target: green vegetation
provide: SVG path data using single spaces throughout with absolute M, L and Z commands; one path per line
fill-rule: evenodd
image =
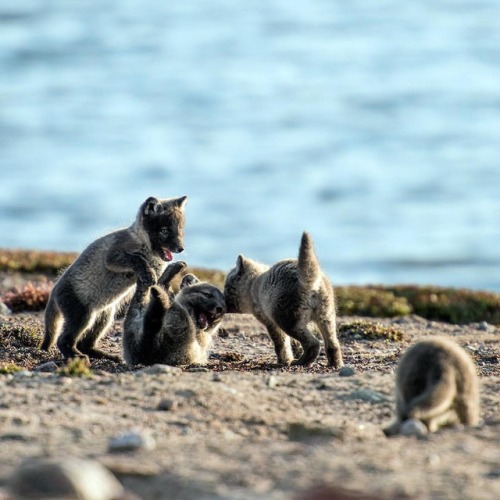
M 392 317 L 406 315 L 412 313 L 412 308 L 407 299 L 403 297 L 397 297 L 393 292 L 382 289 L 376 289 L 352 286 L 344 287 L 340 286 L 335 288 L 336 295 L 339 313 L 341 315 L 356 315 L 374 317 Z
M 393 292 L 397 297 L 404 298 L 410 303 L 414 313 L 427 319 L 447 322 L 457 324 L 486 321 L 491 324 L 500 325 L 500 294 L 491 292 L 447 288 L 428 286 L 419 286 L 401 285 L 392 287 L 385 287 L 384 289 Z
M 75 253 L 26 250 L 16 250 L 0 249 L 0 271 L 38 272 L 43 272 L 56 273 L 68 266 L 79 256 Z
M 86 360 L 82 358 L 73 358 L 68 361 L 66 365 L 61 367 L 62 368 L 57 369 L 56 373 L 63 376 L 76 377 L 87 377 L 91 375 L 91 371 Z
M 340 325 L 339 328 L 339 335 L 345 337 L 353 339 L 358 339 L 375 340 L 382 339 L 395 342 L 403 341 L 404 335 L 402 331 L 392 326 L 386 326 L 378 322 L 369 322 L 360 320 Z
M 18 372 L 22 370 L 22 368 L 17 365 L 18 364 L 7 362 L 3 363 L 0 363 L 0 374 L 10 374 Z
M 416 314 L 428 319 L 460 324 L 465 323 L 486 321 L 491 324 L 500 325 L 500 294 L 489 292 L 427 286 L 403 285 L 399 286 L 335 286 L 339 314 L 345 316 L 393 317 L 411 314 Z M 52 252 L 21 250 L 0 250 L 0 271 L 23 272 L 40 272 L 52 275 L 71 264 L 78 255 L 74 253 Z M 36 284 L 29 283 L 22 288 L 5 292 L 0 298 L 13 312 L 28 311 L 38 311 L 45 307 L 51 287 L 50 281 Z M 222 289 L 224 285 L 225 273 L 221 271 L 201 268 L 188 268 L 185 272 L 192 272 L 201 280 L 209 282 Z M 178 289 L 180 278 L 173 282 L 174 290 Z
M 375 317 L 393 317 L 412 313 L 428 319 L 458 324 L 484 321 L 496 325 L 500 325 L 500 294 L 490 292 L 429 286 L 401 285 L 399 286 L 365 286 L 336 287 L 339 311 L 339 315 L 357 315 Z

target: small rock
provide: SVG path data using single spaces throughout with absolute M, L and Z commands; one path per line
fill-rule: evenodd
M 158 410 L 163 411 L 172 411 L 176 410 L 179 406 L 179 400 L 175 399 L 162 399 L 159 403 L 157 407 Z
M 8 482 L 8 491 L 14 498 L 76 498 L 86 500 L 110 500 L 119 498 L 124 495 L 124 490 L 121 484 L 109 470 L 96 461 L 72 458 L 61 460 L 46 460 L 40 461 L 31 459 L 22 464 L 14 473 Z
M 49 361 L 49 362 L 44 363 L 37 366 L 34 370 L 34 371 L 39 372 L 54 372 L 58 369 L 58 365 L 54 362 L 53 361 Z
M 353 376 L 356 372 L 355 368 L 349 365 L 345 365 L 339 369 L 338 374 L 341 377 L 348 377 Z
M 409 419 L 401 423 L 400 428 L 400 433 L 405 436 L 411 436 L 422 437 L 428 434 L 428 430 L 424 423 L 417 419 Z
M 0 314 L 3 315 L 8 315 L 12 313 L 8 306 L 4 303 L 0 301 Z
M 487 322 L 485 321 L 483 321 L 478 324 L 477 329 L 481 331 L 485 331 L 487 332 L 495 328 Z
M 199 366 L 195 366 L 186 369 L 186 372 L 197 372 L 204 373 L 209 372 L 209 369 L 205 367 Z
M 215 373 L 212 378 L 212 381 L 217 382 L 222 382 L 223 378 L 222 377 L 219 373 Z
M 182 369 L 178 367 L 169 365 L 161 364 L 154 364 L 138 371 L 137 373 L 142 374 L 154 375 L 159 374 L 169 374 L 174 375 L 182 373 Z
M 266 378 L 265 382 L 268 387 L 273 388 L 277 386 L 278 382 L 278 378 L 274 375 L 271 375 Z
M 150 433 L 138 430 L 140 431 L 129 431 L 117 436 L 110 438 L 108 444 L 108 450 L 111 452 L 119 452 L 136 451 L 140 449 L 151 450 L 156 447 L 156 442 Z
M 387 401 L 387 397 L 379 392 L 369 389 L 364 388 L 360 388 L 353 391 L 348 395 L 347 399 L 352 399 L 356 400 L 357 399 L 368 402 L 373 403 L 381 403 Z
M 33 372 L 32 372 L 28 370 L 21 370 L 14 373 L 14 378 L 29 378 L 33 377 Z

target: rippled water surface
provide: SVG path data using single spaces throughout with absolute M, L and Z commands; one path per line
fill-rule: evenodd
M 335 283 L 416 282 L 500 290 L 500 2 L 471 0 L 403 2 L 392 0 L 374 2 L 334 0 L 236 2 L 232 0 L 176 2 L 134 0 L 108 1 L 87 0 L 57 1 L 2 0 L 0 12 L 0 246 L 80 251 L 93 239 L 111 229 L 130 224 L 141 201 L 152 194 L 162 197 L 188 194 L 185 259 L 192 264 L 229 270 L 239 253 L 267 262 L 296 255 L 302 229 L 311 231 L 323 267 Z

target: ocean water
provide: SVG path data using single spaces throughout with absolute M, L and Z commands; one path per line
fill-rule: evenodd
M 131 223 L 141 202 L 150 195 L 162 197 L 188 195 L 185 260 L 194 265 L 230 270 L 238 253 L 268 263 L 297 254 L 301 232 L 306 229 L 312 234 L 321 264 L 334 283 L 423 283 L 500 291 L 500 0 L 433 1 L 257 0 L 250 2 L 223 0 L 176 2 L 145 0 L 2 0 L 0 7 L 0 247 L 80 251 L 105 232 Z

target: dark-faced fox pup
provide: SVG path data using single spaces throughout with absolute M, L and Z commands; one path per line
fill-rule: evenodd
M 135 222 L 128 228 L 115 231 L 100 238 L 90 244 L 56 282 L 50 296 L 45 312 L 45 335 L 40 348 L 47 350 L 51 348 L 57 340 L 57 346 L 66 358 L 77 357 L 109 358 L 118 361 L 119 357 L 104 352 L 95 346 L 112 324 L 116 310 L 130 299 L 131 293 L 138 278 L 145 283 L 154 284 L 165 268 L 167 262 L 173 259 L 172 253 L 183 252 L 184 207 L 188 197 L 184 197 L 159 200 L 153 197 L 148 198 L 140 207 Z
M 168 266 L 157 285 L 152 287 L 139 279 L 133 299 L 127 313 L 124 325 L 123 346 L 124 359 L 130 364 L 142 364 L 149 365 L 157 363 L 173 365 L 198 364 L 206 364 L 208 360 L 208 352 L 215 334 L 226 311 L 224 296 L 218 288 L 210 284 L 200 281 L 192 274 L 185 275 L 181 282 L 179 291 L 175 296 L 167 290 L 173 277 L 185 267 L 185 263 L 177 262 Z
M 320 350 L 320 342 L 311 327 L 314 323 L 323 338 L 328 364 L 338 369 L 343 365 L 341 349 L 336 335 L 336 317 L 334 293 L 331 283 L 321 270 L 313 248 L 312 240 L 308 233 L 303 232 L 298 259 L 282 260 L 271 267 L 253 261 L 242 256 L 238 256 L 236 266 L 227 275 L 224 291 L 229 312 L 244 313 L 251 313 L 265 326 L 274 344 L 278 363 L 286 365 L 292 364 L 307 365 L 316 360 Z M 293 360 L 290 336 L 301 344 L 303 352 L 299 359 Z
M 411 346 L 403 355 L 399 362 L 396 373 L 396 421 L 383 430 L 387 436 L 398 434 L 402 423 L 410 419 L 417 419 L 424 423 L 430 432 L 434 432 L 441 427 L 459 424 L 459 423 L 471 426 L 477 425 L 479 421 L 479 383 L 474 363 L 464 350 L 453 341 L 443 337 L 428 337 Z

